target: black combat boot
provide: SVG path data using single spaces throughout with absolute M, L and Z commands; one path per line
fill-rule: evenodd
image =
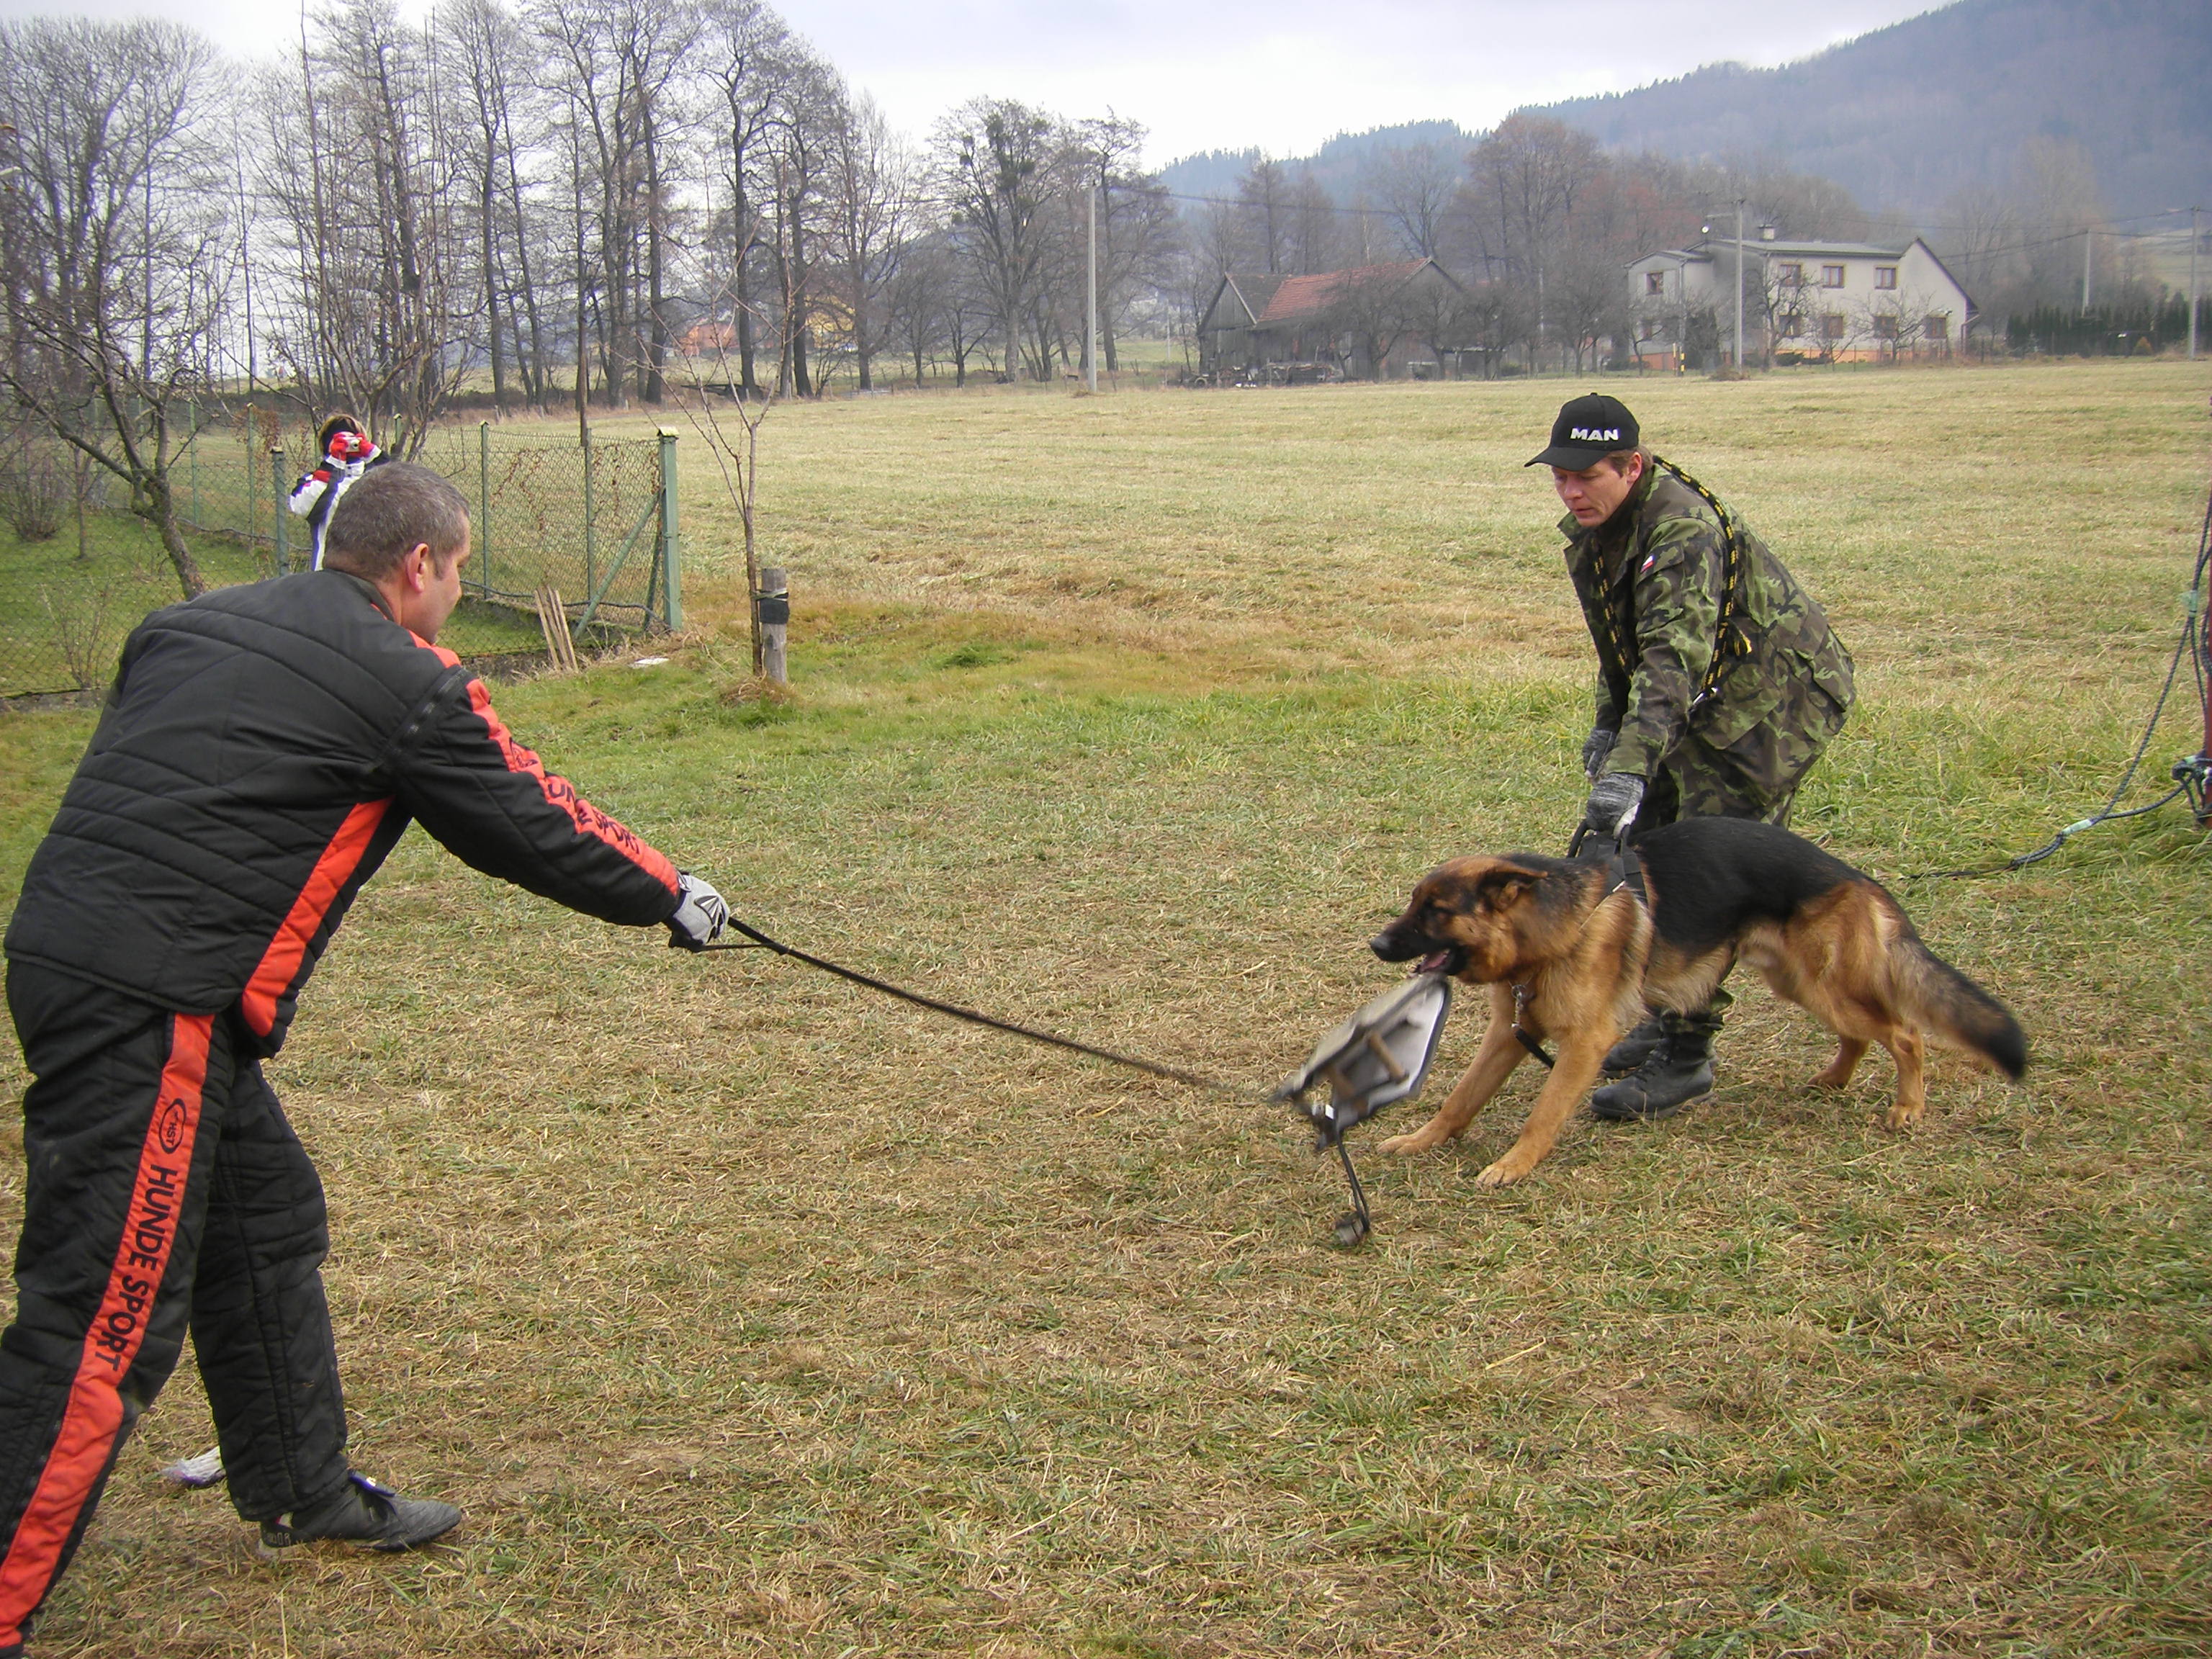
M 1715 1084 L 1711 1048 L 1720 1021 L 1711 1017 L 1666 1018 L 1661 1042 L 1637 1070 L 1595 1091 L 1590 1099 L 1593 1115 L 1611 1121 L 1654 1121 L 1669 1116 L 1685 1105 L 1710 1093 Z
M 1616 1078 L 1635 1072 L 1645 1063 L 1663 1042 L 1664 1031 L 1659 1015 L 1650 1014 L 1622 1036 L 1606 1054 L 1601 1066 L 1605 1077 Z

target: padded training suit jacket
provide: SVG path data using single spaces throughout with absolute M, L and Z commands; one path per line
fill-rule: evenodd
M 468 864 L 577 910 L 625 925 L 661 922 L 676 908 L 678 875 L 665 857 L 588 803 L 508 734 L 483 689 L 450 652 L 427 644 L 392 619 L 374 586 L 347 573 L 328 569 L 216 591 L 151 615 L 129 638 L 98 729 L 32 862 L 4 943 L 8 957 L 77 975 L 182 1013 L 237 1012 L 263 1054 L 280 1047 L 302 988 L 360 887 L 381 863 L 412 818 Z

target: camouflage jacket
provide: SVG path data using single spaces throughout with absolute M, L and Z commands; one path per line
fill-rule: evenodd
M 1843 720 L 1854 697 L 1851 659 L 1820 607 L 1740 518 L 1736 520 L 1741 562 L 1738 608 L 1729 627 L 1725 664 L 1709 696 L 1698 695 L 1714 653 L 1724 583 L 1724 541 L 1718 514 L 1695 490 L 1647 457 L 1646 477 L 1608 521 L 1587 530 L 1566 515 L 1560 522 L 1568 569 L 1598 652 L 1595 722 L 1620 729 L 1606 769 L 1650 778 L 1689 737 L 1739 757 L 1753 781 L 1771 792 L 1786 793 Z

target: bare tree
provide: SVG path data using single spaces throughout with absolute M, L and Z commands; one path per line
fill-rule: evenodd
M 1240 212 L 1237 216 L 1239 265 L 1269 274 L 1297 271 L 1292 234 L 1294 181 L 1285 165 L 1262 155 L 1255 160 L 1237 185 Z
M 884 341 L 910 361 L 915 386 L 923 386 L 929 366 L 961 336 L 955 324 L 958 301 L 952 291 L 963 274 L 942 231 L 931 231 L 917 235 L 902 246 L 884 295 Z M 957 384 L 964 384 L 965 353 L 957 354 Z
M 821 388 L 811 352 L 814 331 L 828 319 L 820 314 L 836 138 L 848 115 L 844 84 L 826 62 L 797 44 L 790 55 L 768 152 L 770 245 L 781 299 L 779 390 L 812 398 Z
M 831 132 L 830 258 L 836 268 L 839 291 L 848 318 L 847 331 L 861 391 L 872 389 L 872 361 L 889 336 L 889 294 L 904 250 L 915 234 L 921 204 L 917 168 L 872 100 L 863 95 L 856 100 L 842 100 L 842 118 Z
M 1290 225 L 1291 269 L 1304 272 L 1323 272 L 1366 262 L 1364 252 L 1347 232 L 1347 217 L 1309 165 L 1300 167 L 1291 186 Z
M 263 181 L 297 249 L 293 295 L 271 337 L 279 356 L 322 402 L 340 402 L 375 422 L 401 422 L 410 450 L 457 389 L 483 291 L 466 272 L 451 214 L 455 204 L 452 158 L 440 127 L 424 39 L 399 20 L 396 0 L 362 0 L 340 19 L 303 34 L 299 78 L 274 80 L 296 103 L 270 107 L 272 144 Z
M 1362 169 L 1361 184 L 1395 234 L 1400 251 L 1407 257 L 1443 259 L 1443 238 L 1447 212 L 1464 176 L 1457 159 L 1443 148 L 1425 141 L 1407 146 L 1392 146 L 1378 151 Z
M 1322 318 L 1322 332 L 1332 341 L 1348 337 L 1352 346 L 1338 364 L 1348 376 L 1363 368 L 1377 380 L 1382 377 L 1389 356 L 1401 338 L 1418 334 L 1425 319 L 1419 293 L 1412 287 L 1401 264 L 1352 269 L 1334 280 Z
M 769 141 L 778 118 L 795 46 L 781 18 L 759 0 L 708 0 L 702 14 L 701 65 L 714 94 L 713 141 L 726 193 L 727 212 L 716 252 L 726 258 L 728 281 L 720 286 L 738 349 L 738 383 L 748 398 L 759 396 L 757 368 L 759 317 L 752 266 L 766 239 L 761 202 Z
M 517 119 L 537 76 L 536 44 L 498 0 L 451 0 L 435 16 L 447 59 L 465 109 L 456 120 L 455 142 L 470 189 L 483 306 L 484 341 L 493 379 L 495 406 L 502 416 L 509 406 L 505 370 L 510 349 L 526 398 L 536 407 L 544 407 L 544 330 L 532 268 Z
M 1548 331 L 1547 271 L 1568 236 L 1582 193 L 1605 171 L 1604 156 L 1592 138 L 1550 118 L 1521 112 L 1511 115 L 1477 146 L 1473 155 L 1464 214 L 1486 272 L 1494 262 L 1498 275 L 1529 294 L 1533 322 L 1532 345 L 1540 345 Z
M 955 110 L 939 122 L 935 142 L 937 185 L 950 218 L 956 245 L 997 315 L 1004 347 L 1003 372 L 1011 380 L 1022 360 L 1021 333 L 1041 294 L 1053 243 L 1046 209 L 1058 193 L 1064 140 L 1062 125 L 1055 117 L 1012 100 L 978 99 Z M 1043 362 L 1031 364 L 1040 379 L 1048 370 Z
M 659 398 L 669 334 L 665 288 L 669 224 L 673 202 L 667 156 L 679 71 L 699 33 L 690 8 L 683 0 L 534 0 L 532 19 L 547 49 L 553 88 L 564 101 L 573 215 L 588 224 L 590 271 L 592 303 L 578 307 L 595 337 L 606 402 L 620 407 L 632 383 L 648 399 Z M 580 384 L 585 352 L 579 340 Z
M 1954 192 L 1945 204 L 1942 216 L 1947 227 L 1937 243 L 1939 252 L 1984 313 L 2007 313 L 2027 275 L 2022 222 L 2018 204 L 2001 185 L 1984 180 Z
M 1141 294 L 1171 279 L 1168 264 L 1182 236 L 1175 209 L 1158 176 L 1141 168 L 1140 158 L 1146 130 L 1142 124 L 1109 115 L 1078 123 L 1073 137 L 1073 159 L 1082 187 L 1097 193 L 1099 318 L 1104 366 L 1110 374 L 1118 370 L 1117 340 Z
M 0 296 L 4 296 L 6 338 L 0 345 L 0 385 L 82 457 L 124 482 L 132 511 L 155 528 L 187 598 L 206 585 L 177 522 L 171 468 L 191 434 L 179 422 L 185 397 L 205 391 L 233 264 L 221 157 L 215 148 L 216 54 L 202 38 L 179 24 L 143 21 L 107 25 L 70 18 L 0 24 L 0 168 L 18 170 L 0 198 Z
M 1632 331 L 1629 299 L 1621 252 L 1601 235 L 1587 233 L 1566 240 L 1554 254 L 1548 291 L 1556 336 L 1572 351 L 1577 372 L 1598 366 L 1603 340 L 1625 338 Z
M 2027 271 L 2020 299 L 2027 304 L 2078 303 L 2086 287 L 2094 297 L 2094 283 L 2084 283 L 2083 272 L 2094 264 L 2093 238 L 2106 216 L 2094 166 L 2078 140 L 2038 137 L 2024 145 L 2017 160 L 2014 191 L 2025 230 Z

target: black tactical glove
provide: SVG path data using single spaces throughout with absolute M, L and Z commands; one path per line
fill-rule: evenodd
M 687 872 L 680 874 L 678 907 L 665 922 L 671 934 L 670 947 L 697 951 L 719 940 L 729 921 L 729 910 L 720 895 L 704 879 Z
M 1582 754 L 1583 768 L 1587 778 L 1595 782 L 1602 773 L 1605 762 L 1617 741 L 1619 733 L 1617 726 L 1597 724 L 1593 729 L 1583 746 Z
M 1633 818 L 1646 791 L 1645 780 L 1632 775 L 1606 773 L 1598 778 L 1591 790 L 1584 810 L 1583 822 L 1588 830 L 1618 841 Z

